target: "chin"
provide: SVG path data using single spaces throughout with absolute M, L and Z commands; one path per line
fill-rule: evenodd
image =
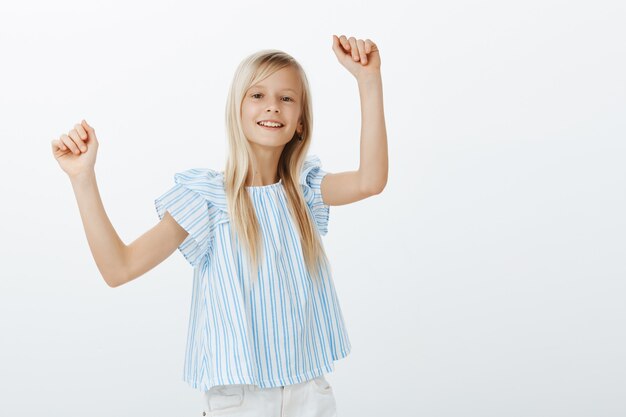
M 249 142 L 253 145 L 255 145 L 261 147 L 282 147 L 288 143 L 288 139 L 287 141 L 280 139 L 276 138 L 278 139 L 260 139 L 250 140 L 249 138 Z

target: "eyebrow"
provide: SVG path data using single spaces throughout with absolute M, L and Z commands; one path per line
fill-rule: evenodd
M 281 90 L 282 91 L 291 91 L 295 94 L 299 93 L 295 90 L 290 88 L 286 88 Z M 262 85 L 255 85 L 250 88 L 256 88 L 265 89 L 266 87 Z

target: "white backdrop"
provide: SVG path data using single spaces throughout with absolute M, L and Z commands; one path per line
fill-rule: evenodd
M 390 167 L 388 185 L 380 195 L 350 205 L 331 207 L 329 233 L 324 239 L 353 348 L 328 378 L 335 391 L 340 417 L 369 416 L 481 417 L 626 416 L 625 261 L 626 58 L 624 52 L 626 9 L 622 1 L 574 1 L 316 2 L 306 6 L 290 2 L 90 1 L 4 2 L 0 8 L 0 111 L 2 219 L 0 302 L 0 416 L 200 416 L 200 396 L 181 380 L 193 271 L 178 251 L 144 276 L 113 290 L 105 284 L 91 256 L 70 182 L 53 158 L 50 143 L 84 118 L 95 128 L 100 142 L 96 172 L 104 207 L 121 238 L 130 243 L 158 222 L 153 201 L 173 184 L 173 173 L 192 167 L 225 167 L 224 109 L 228 85 L 240 60 L 257 49 L 276 48 L 292 54 L 306 69 L 313 92 L 315 133 L 311 152 L 320 156 L 325 170 L 335 173 L 359 167 L 360 104 L 356 81 L 338 62 L 332 50 L 332 34 L 371 38 L 380 48 Z

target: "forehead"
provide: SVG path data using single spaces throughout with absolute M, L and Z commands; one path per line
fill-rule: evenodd
M 275 72 L 269 76 L 255 84 L 254 84 L 249 88 L 265 89 L 283 91 L 290 91 L 294 93 L 299 93 L 301 86 L 301 82 L 296 70 L 290 67 L 285 67 Z

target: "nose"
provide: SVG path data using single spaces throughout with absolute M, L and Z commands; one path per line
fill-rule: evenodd
M 269 105 L 267 108 L 266 112 L 271 112 L 273 111 L 277 113 L 279 112 L 278 106 L 274 105 Z
M 268 103 L 267 111 L 270 112 L 273 110 L 277 112 L 279 111 L 279 106 L 274 102 L 276 101 L 271 100 L 269 104 Z

